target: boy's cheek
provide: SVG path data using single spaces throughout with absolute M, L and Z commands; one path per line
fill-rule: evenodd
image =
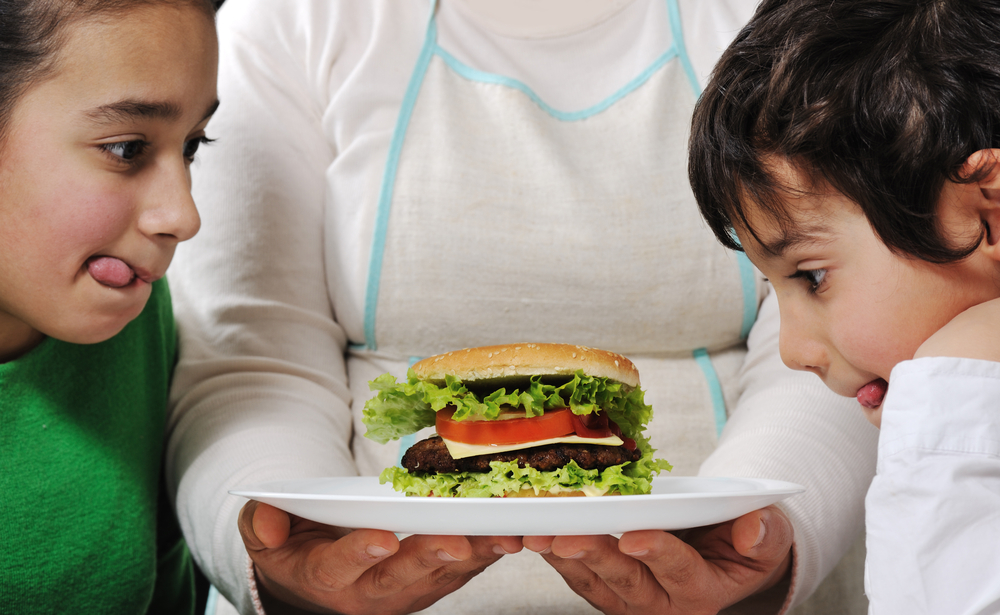
M 872 409 L 861 407 L 868 421 L 876 427 L 880 429 L 881 420 L 882 406 Z
M 839 326 L 832 331 L 831 339 L 836 352 L 856 370 L 864 374 L 877 376 L 888 381 L 893 367 L 900 362 L 911 359 L 918 345 L 901 335 L 896 335 L 899 330 L 898 322 L 867 319 L 864 314 L 855 313 L 839 319 Z

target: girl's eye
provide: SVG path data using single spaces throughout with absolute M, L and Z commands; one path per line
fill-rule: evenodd
M 798 270 L 788 278 L 792 279 L 799 278 L 803 279 L 809 284 L 811 292 L 816 292 L 823 282 L 825 278 L 827 271 L 826 269 L 816 269 L 812 270 Z
M 189 162 L 193 161 L 198 150 L 201 145 L 212 143 L 215 139 L 210 139 L 204 136 L 200 136 L 189 140 L 185 143 L 184 152 L 184 156 Z
M 100 147 L 110 154 L 124 161 L 132 161 L 140 157 L 148 145 L 148 142 L 141 140 L 132 140 L 105 144 Z

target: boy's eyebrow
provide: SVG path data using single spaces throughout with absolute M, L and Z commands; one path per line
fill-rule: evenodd
M 109 124 L 142 118 L 159 119 L 177 119 L 182 113 L 180 106 L 170 102 L 153 102 L 138 100 L 123 100 L 97 107 L 86 112 L 87 117 L 99 124 Z M 209 107 L 202 119 L 204 120 L 214 114 L 219 105 L 219 101 L 215 100 Z
M 806 245 L 826 244 L 828 240 L 825 236 L 829 233 L 825 226 L 817 225 L 812 226 L 784 229 L 781 235 L 776 240 L 768 242 L 760 241 L 761 245 L 766 252 L 776 257 L 781 257 L 790 249 Z

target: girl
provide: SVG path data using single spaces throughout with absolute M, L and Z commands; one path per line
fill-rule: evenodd
M 194 608 L 193 567 L 166 499 L 160 495 L 161 460 L 167 391 L 176 348 L 174 323 L 164 275 L 177 243 L 193 236 L 201 224 L 190 194 L 189 166 L 205 136 L 205 127 L 216 106 L 216 43 L 213 5 L 207 0 L 4 0 L 0 52 L 0 391 L 0 613 L 192 613 Z

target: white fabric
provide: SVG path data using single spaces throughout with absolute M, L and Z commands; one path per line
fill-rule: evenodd
M 439 54 L 429 61 L 399 155 L 382 261 L 374 333 L 380 354 L 422 357 L 468 346 L 527 341 L 569 342 L 619 351 L 639 361 L 645 354 L 674 355 L 651 364 L 643 374 L 648 382 L 666 363 L 678 386 L 661 386 L 649 400 L 692 420 L 685 430 L 666 429 L 654 440 L 680 464 L 677 472 L 692 473 L 715 444 L 714 416 L 706 411 L 707 385 L 690 351 L 701 346 L 723 351 L 714 358 L 730 382 L 742 360 L 743 289 L 735 255 L 719 246 L 691 201 L 683 148 L 665 148 L 662 144 L 685 142 L 696 94 L 678 58 L 658 67 L 646 81 L 613 104 L 569 121 L 554 117 L 519 87 L 495 83 L 495 75 L 465 77 L 466 65 L 451 65 Z M 373 474 L 396 461 L 396 450 L 367 440 L 357 412 L 353 451 L 360 471 Z M 663 24 L 635 21 L 635 29 L 653 29 L 660 38 L 657 58 L 671 47 L 666 8 L 655 15 Z M 642 267 L 629 263 L 667 263 L 684 256 L 686 266 Z M 357 399 L 367 398 L 366 379 L 352 379 Z M 599 26 L 603 28 L 637 17 L 627 13 Z M 402 377 L 408 365 L 402 361 L 391 371 Z M 370 353 L 353 352 L 360 364 Z M 448 303 L 427 300 L 429 292 Z
M 866 516 L 868 555 L 865 583 L 872 615 L 919 615 L 930 614 L 969 615 L 1000 614 L 1000 363 L 954 358 L 923 358 L 898 364 L 891 373 L 890 385 L 883 407 L 876 476 L 866 498 Z
M 220 138 L 193 167 L 194 191 L 204 222 L 198 237 L 180 247 L 169 275 L 181 331 L 181 359 L 174 381 L 167 468 L 182 524 L 198 563 L 243 613 L 252 613 L 245 575 L 247 558 L 234 521 L 243 500 L 226 494 L 235 485 L 306 476 L 373 474 L 396 459 L 394 448 L 362 455 L 360 408 L 370 395 L 366 383 L 386 370 L 402 377 L 410 354 L 425 354 L 424 341 L 403 349 L 395 336 L 381 340 L 378 352 L 363 351 L 365 298 L 377 202 L 390 143 L 405 91 L 424 40 L 428 4 L 422 1 L 230 0 L 220 12 L 220 108 L 208 132 Z M 690 352 L 667 347 L 633 356 L 657 416 L 651 429 L 654 443 L 682 474 L 704 473 L 786 479 L 807 484 L 807 493 L 788 500 L 785 507 L 796 526 L 795 578 L 790 603 L 799 603 L 835 564 L 861 526 L 862 497 L 873 470 L 876 432 L 865 423 L 854 401 L 833 397 L 813 375 L 788 371 L 777 357 L 777 311 L 768 297 L 746 348 L 731 337 L 709 349 L 732 417 L 717 450 L 709 388 Z M 537 555 L 524 553 L 508 557 L 429 610 L 448 613 L 511 612 L 577 613 L 589 609 Z M 494 59 L 463 56 L 459 45 L 447 51 L 481 71 L 501 61 L 530 69 L 506 74 L 541 92 L 547 83 L 577 83 L 578 104 L 564 100 L 562 110 L 579 110 L 614 93 L 649 66 L 645 56 L 591 58 L 595 72 L 608 71 L 619 79 L 589 81 L 567 72 L 558 39 L 545 41 L 549 51 L 484 31 L 475 52 L 502 49 Z M 704 265 L 683 248 L 685 238 L 666 233 L 663 242 L 677 244 L 675 252 L 648 260 L 627 252 L 627 246 L 594 246 L 607 254 L 607 269 L 629 272 L 655 296 L 664 272 L 677 276 Z M 622 336 L 641 340 L 643 327 L 662 326 L 696 341 L 709 338 L 685 330 L 686 315 L 699 313 L 698 293 L 735 287 L 735 258 L 729 255 L 718 280 L 675 281 L 677 295 L 693 298 L 680 313 L 644 314 L 621 326 Z M 438 247 L 453 231 L 476 223 L 470 215 L 443 220 L 437 232 L 391 248 L 405 250 L 412 266 L 445 277 L 461 274 L 471 263 L 438 260 Z M 450 305 L 447 297 L 429 288 L 411 290 L 456 324 L 447 343 L 477 345 L 491 323 L 473 326 L 484 314 Z M 660 0 L 637 1 L 597 26 L 575 34 L 599 50 L 602 35 L 631 22 L 636 41 L 665 27 L 646 20 Z M 753 3 L 699 1 L 680 3 L 686 32 L 703 32 L 713 20 L 730 25 L 747 18 Z M 441 46 L 468 36 L 477 28 L 444 1 L 439 17 Z M 707 40 L 687 36 L 692 59 L 719 52 L 721 35 Z M 568 234 L 595 232 L 581 221 L 564 220 Z M 681 161 L 686 139 L 662 145 Z M 581 327 L 600 333 L 606 319 L 592 316 Z M 551 336 L 569 336 L 560 323 L 548 323 Z M 379 293 L 399 300 L 390 278 Z M 462 168 L 440 170 L 460 180 Z M 826 613 L 850 612 L 833 603 Z M 637 229 L 650 225 L 650 219 L 636 218 Z M 512 271 L 529 281 L 533 270 Z M 721 325 L 736 331 L 735 317 Z M 743 307 L 726 306 L 732 318 Z M 554 140 L 553 157 L 564 156 Z M 622 311 L 642 308 L 635 300 Z

